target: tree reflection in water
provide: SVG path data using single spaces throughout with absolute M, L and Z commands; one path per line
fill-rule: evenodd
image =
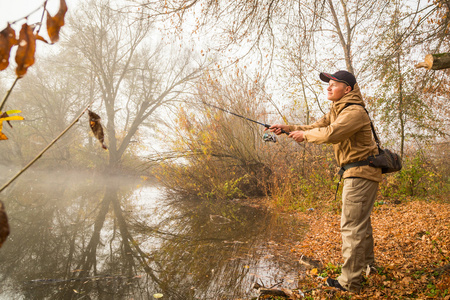
M 255 281 L 262 282 L 267 286 L 284 281 L 284 287 L 289 282 L 294 289 L 297 269 L 293 258 L 277 249 L 277 243 L 289 243 L 297 241 L 303 228 L 300 224 L 289 223 L 282 218 L 254 208 L 233 203 L 202 202 L 197 200 L 175 199 L 164 199 L 158 187 L 137 187 L 137 183 L 127 181 L 122 178 L 87 178 L 80 180 L 68 175 L 60 176 L 46 175 L 51 181 L 45 181 L 40 173 L 36 181 L 30 176 L 21 180 L 9 193 L 1 195 L 10 217 L 11 235 L 0 251 L 0 299 L 21 298 L 34 299 L 151 299 L 154 293 L 162 293 L 165 299 L 245 299 L 253 295 L 252 286 Z

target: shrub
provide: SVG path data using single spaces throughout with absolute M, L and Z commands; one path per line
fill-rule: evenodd
M 380 187 L 381 193 L 384 197 L 392 197 L 401 199 L 409 196 L 422 197 L 428 196 L 434 194 L 448 194 L 450 187 L 449 177 L 443 171 L 438 169 L 447 167 L 443 165 L 438 167 L 432 155 L 427 158 L 422 150 L 406 157 L 404 161 L 402 170 L 398 172 L 385 177 Z

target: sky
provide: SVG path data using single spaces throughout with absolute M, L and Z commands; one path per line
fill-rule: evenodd
M 20 25 L 23 24 L 23 18 L 42 6 L 45 1 L 43 0 L 0 0 L 0 30 L 6 27 L 8 22 L 12 22 L 19 21 Z M 51 14 L 54 15 L 58 11 L 59 7 L 60 0 L 48 0 L 47 7 Z M 40 11 L 35 12 L 30 16 L 29 23 L 30 24 L 34 23 L 39 21 L 42 15 L 42 9 L 38 10 Z M 66 0 L 67 5 L 69 9 L 76 4 L 79 0 Z

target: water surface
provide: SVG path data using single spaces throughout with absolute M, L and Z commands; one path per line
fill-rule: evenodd
M 0 299 L 152 299 L 154 294 L 161 293 L 164 299 L 250 299 L 258 295 L 252 287 L 255 282 L 270 287 L 277 284 L 282 287 L 296 288 L 298 268 L 296 260 L 289 252 L 291 246 L 300 240 L 304 227 L 292 218 L 280 216 L 242 203 L 239 199 L 224 203 L 213 201 L 186 200 L 167 197 L 161 187 L 119 177 L 102 177 L 98 175 L 86 174 L 80 176 L 73 174 L 30 172 L 0 195 L 6 206 L 12 233 L 0 251 Z

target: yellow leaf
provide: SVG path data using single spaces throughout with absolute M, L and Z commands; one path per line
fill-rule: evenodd
M 20 116 L 9 116 L 8 113 L 3 113 L 3 115 L 0 111 L 0 140 L 6 140 L 8 139 L 6 135 L 3 132 L 2 134 L 3 125 L 3 121 L 19 120 L 23 120 L 24 118 Z M 11 111 L 13 112 L 15 113 L 16 111 Z M 8 112 L 12 112 L 10 111 L 8 111 Z
M 9 115 L 16 113 L 20 113 L 22 111 L 20 110 L 10 110 L 5 112 Z
M 3 123 L 0 118 L 0 140 L 5 140 L 9 139 L 2 133 L 3 125 Z
M 315 268 L 311 270 L 310 273 L 310 274 L 315 276 L 318 275 L 318 271 L 317 268 Z
M 0 118 L 0 122 L 6 121 L 17 120 L 24 120 L 24 118 L 20 116 L 10 116 L 6 117 Z

